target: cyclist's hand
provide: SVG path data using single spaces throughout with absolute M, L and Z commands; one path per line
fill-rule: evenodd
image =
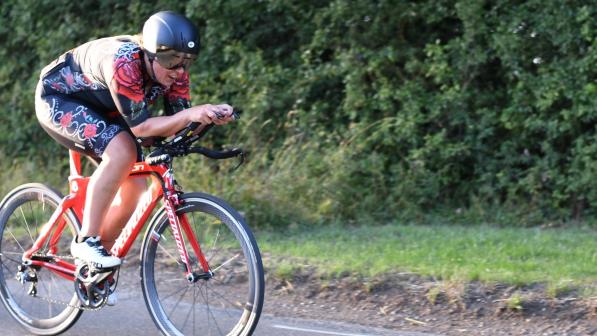
M 221 125 L 226 124 L 233 120 L 234 120 L 233 113 L 233 107 L 227 104 L 221 104 L 217 105 L 214 105 L 215 109 L 212 110 L 214 116 L 210 115 L 212 119 L 213 123 L 217 125 Z
M 211 124 L 212 123 L 211 119 L 209 115 L 209 111 L 211 110 L 213 105 L 206 104 L 202 105 L 194 106 L 189 108 L 184 111 L 187 115 L 189 122 L 198 122 L 203 125 Z
M 192 107 L 187 110 L 189 114 L 190 121 L 195 122 L 199 122 L 204 125 L 213 123 L 217 125 L 222 125 L 227 123 L 233 120 L 233 109 L 230 105 L 226 104 L 215 105 L 209 104 L 206 104 Z

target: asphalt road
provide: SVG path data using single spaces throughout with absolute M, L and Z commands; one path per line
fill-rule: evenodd
M 77 324 L 64 334 L 72 336 L 85 335 L 101 336 L 128 335 L 141 335 L 146 336 L 161 335 L 148 314 L 140 291 L 129 290 L 120 292 L 119 301 L 116 306 L 108 307 L 96 312 L 84 312 Z M 276 317 L 263 314 L 254 335 L 273 336 L 320 336 L 324 335 L 341 336 L 440 336 L 435 335 L 374 328 L 337 322 L 297 319 L 290 317 Z M 13 320 L 0 303 L 0 324 L 1 334 L 5 336 L 14 335 L 26 335 L 23 329 Z

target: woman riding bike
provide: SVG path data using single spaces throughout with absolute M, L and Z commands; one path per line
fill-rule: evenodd
M 197 27 L 188 18 L 169 11 L 153 14 L 145 23 L 141 36 L 116 36 L 91 41 L 66 52 L 42 70 L 36 93 L 36 115 L 43 129 L 53 138 L 65 147 L 85 154 L 99 164 L 92 175 L 88 186 L 81 231 L 71 246 L 72 255 L 82 261 L 100 268 L 108 268 L 120 265 L 121 260 L 107 252 L 112 246 L 146 188 L 144 179 L 126 179 L 134 163 L 141 159 L 141 149 L 135 139 L 139 137 L 170 136 L 191 122 L 200 122 L 203 126 L 213 123 L 217 125 L 225 124 L 233 120 L 233 108 L 227 104 L 214 105 L 210 104 L 191 107 L 189 91 L 189 67 L 197 57 L 200 45 Z M 152 116 L 149 107 L 161 96 L 164 102 L 165 116 Z

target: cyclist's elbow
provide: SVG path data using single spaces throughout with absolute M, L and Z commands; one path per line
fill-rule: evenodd
M 135 126 L 130 128 L 131 131 L 135 137 L 143 137 L 150 136 L 147 134 L 148 130 L 148 125 L 147 121 L 145 121 Z

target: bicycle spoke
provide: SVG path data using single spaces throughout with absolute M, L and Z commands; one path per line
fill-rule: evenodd
M 229 300 L 229 299 L 219 292 L 211 287 L 205 284 L 206 290 L 209 289 L 220 298 L 230 305 L 230 306 L 242 309 L 243 307 L 242 303 L 238 302 L 233 302 Z M 229 316 L 232 316 L 233 315 L 229 313 L 228 310 L 225 305 L 223 307 L 226 312 Z
M 191 308 L 186 315 L 182 328 L 183 332 L 188 322 L 188 320 L 190 316 L 191 311 L 194 311 L 195 300 L 196 296 L 196 288 L 197 287 L 193 286 L 193 304 Z M 193 329 L 194 331 L 194 328 Z
M 193 336 L 195 335 L 196 315 L 196 309 L 193 309 Z M 195 307 L 196 303 L 196 292 L 193 298 L 193 308 Z
M 23 218 L 23 220 L 26 226 L 28 232 L 31 239 L 32 243 L 34 243 L 34 238 L 33 238 L 27 221 L 22 209 L 22 207 L 19 207 L 19 209 Z M 31 203 L 29 203 L 30 207 L 31 209 Z M 32 213 L 34 213 L 33 210 Z
M 38 272 L 37 274 L 38 280 L 39 281 L 36 283 L 40 284 L 40 282 L 43 289 L 44 289 L 44 293 L 46 293 L 46 295 L 49 295 L 51 292 L 48 287 L 48 283 L 47 285 L 46 281 L 41 281 L 44 280 L 46 278 L 44 273 L 44 275 L 43 275 Z
M 161 300 L 165 300 L 164 301 L 169 298 L 183 290 L 188 289 L 188 287 L 184 286 L 185 287 L 180 287 L 180 288 L 175 290 L 169 294 L 165 296 L 161 297 Z
M 178 300 L 172 309 L 171 308 L 170 314 L 167 314 L 168 317 L 170 317 L 174 311 L 178 306 L 182 300 L 183 297 L 186 293 L 190 287 L 191 286 L 187 287 L 186 287 L 184 291 L 180 296 Z
M 1 263 L 2 267 L 6 269 L 7 273 L 6 274 L 8 275 L 12 273 L 12 271 L 7 267 L 9 266 L 7 266 L 3 263 Z
M 20 256 L 24 255 L 22 253 L 14 252 L 2 252 L 4 253 L 0 253 L 0 257 L 4 257 L 8 260 L 13 262 L 17 264 L 21 264 L 21 261 L 8 257 L 7 254 L 18 255 L 16 256 Z
M 19 284 L 16 284 L 21 286 L 19 286 L 21 290 L 17 293 L 19 293 L 19 300 L 17 301 L 20 307 L 21 304 L 22 306 L 23 299 L 29 295 L 26 295 L 26 289 L 24 284 L 17 283 Z
M 216 233 L 216 236 L 211 245 L 211 247 L 208 251 L 212 254 L 211 255 L 207 260 L 208 264 L 210 264 L 212 259 L 217 256 L 219 252 L 222 249 L 216 249 L 216 246 L 219 240 L 221 231 L 219 228 Z M 192 216 L 191 219 L 193 223 L 194 231 L 195 232 L 199 232 L 199 230 L 197 230 L 197 224 L 195 220 L 196 216 Z M 213 273 L 216 270 L 212 270 Z M 215 251 L 215 252 L 212 251 L 216 250 Z
M 42 201 L 41 199 L 42 206 L 42 210 L 45 214 L 46 212 L 46 198 L 43 194 L 42 197 Z M 39 236 L 40 228 L 40 224 L 44 221 L 36 221 L 36 226 L 37 236 Z M 49 215 L 48 219 L 51 218 L 52 212 L 50 212 L 50 217 Z
M 208 294 L 207 293 L 207 287 L 205 293 L 204 297 L 204 301 L 206 304 L 207 308 L 207 312 L 208 316 L 207 317 L 208 323 L 208 327 L 209 327 L 209 321 L 210 315 L 215 325 L 218 330 L 220 335 L 222 335 L 223 334 L 221 329 L 210 307 Z M 208 328 L 210 332 L 211 335 L 211 328 Z M 203 296 L 203 291 L 200 291 L 202 294 Z
M 54 280 L 54 278 L 52 278 L 52 283 L 50 283 L 49 287 L 49 291 L 48 295 L 51 299 L 53 297 L 52 294 L 52 288 L 53 288 L 52 284 Z M 49 313 L 48 317 L 54 316 L 52 314 L 52 303 L 50 302 L 48 302 L 48 307 Z
M 188 280 L 184 279 L 169 279 L 165 280 L 163 280 L 161 281 L 167 283 L 176 282 L 185 282 Z
M 213 251 L 214 250 L 220 235 L 220 230 L 218 230 L 216 236 L 215 240 L 214 241 L 210 250 L 211 251 Z M 211 260 L 215 255 L 216 254 L 212 255 L 212 256 L 209 261 L 211 261 Z
M 24 249 L 16 238 L 13 234 L 12 231 L 8 231 L 9 233 L 18 245 L 24 254 L 25 250 Z
M 33 220 L 36 225 L 36 229 L 37 227 L 38 229 L 40 220 L 39 221 L 38 216 L 34 210 L 33 212 L 32 206 L 32 202 L 29 202 L 30 206 L 30 207 L 32 210 L 33 216 Z M 43 214 L 38 214 L 43 217 L 45 213 L 45 212 L 43 209 L 44 208 L 42 204 L 42 210 Z M 42 203 L 44 202 L 43 197 L 42 199 Z M 32 241 L 34 242 L 34 240 L 32 237 Z M 38 235 L 37 233 L 36 238 Z M 30 235 L 31 237 L 31 234 Z
M 238 257 L 242 254 L 238 253 L 236 255 L 232 257 L 228 260 L 223 263 L 219 266 L 212 270 L 214 273 L 224 266 L 238 258 Z
M 181 265 L 181 263 L 167 250 L 161 245 L 163 244 L 158 244 L 158 247 L 164 252 L 173 260 L 179 265 Z M 162 237 L 163 239 L 163 236 Z
M 58 281 L 58 280 L 62 281 L 62 279 L 57 276 L 58 275 L 52 274 L 51 277 L 52 280 L 51 280 L 54 287 L 55 288 L 59 289 L 61 292 L 66 294 L 65 297 L 69 298 L 72 294 L 73 293 L 66 288 L 70 288 L 70 285 L 69 287 L 61 286 Z M 56 293 L 57 295 L 60 293 Z

